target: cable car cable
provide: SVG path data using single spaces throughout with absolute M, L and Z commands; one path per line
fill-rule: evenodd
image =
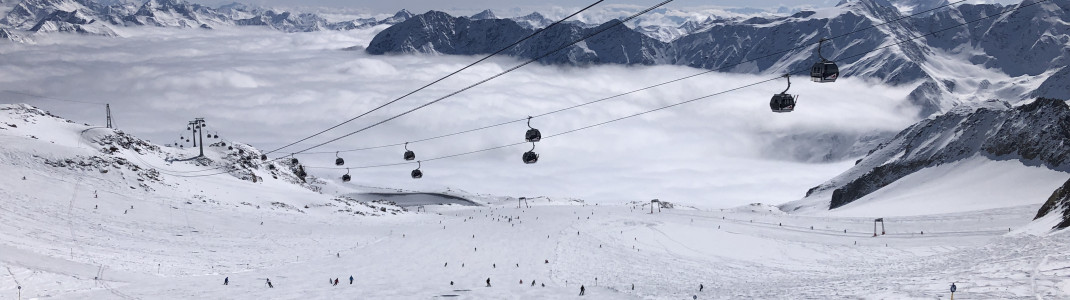
M 587 10 L 604 1 L 605 0 L 599 0 L 551 24 L 544 28 L 539 29 L 527 36 L 482 58 L 438 79 L 435 80 L 419 88 L 388 102 L 357 116 L 307 137 L 273 150 L 269 151 L 264 154 L 270 154 L 302 142 L 327 132 L 371 113 L 394 103 L 448 78 L 509 49 L 545 31 L 550 28 Z
M 673 83 L 710 73 L 732 68 L 744 64 L 795 50 L 802 49 L 814 44 L 820 45 L 821 41 L 805 44 L 789 49 L 780 51 L 767 55 L 705 71 L 686 76 L 630 91 L 599 99 L 532 116 L 536 118 L 558 113 L 569 110 L 605 101 Z M 856 33 L 892 23 L 954 5 L 960 3 L 967 1 L 961 0 L 906 16 L 904 16 L 884 23 L 878 24 L 835 36 L 831 38 L 827 38 L 825 41 L 844 37 Z M 507 121 L 472 129 L 452 133 L 416 140 L 411 141 L 408 143 L 415 143 L 443 138 L 502 126 L 525 121 L 527 117 L 515 120 Z M 402 145 L 405 143 L 394 143 L 385 145 L 365 147 L 345 150 L 341 150 L 341 152 L 350 152 L 371 150 Z M 320 152 L 298 152 L 294 154 L 322 154 L 335 153 L 330 151 L 324 151 Z
M 375 123 L 358 130 L 293 153 L 299 154 L 322 146 L 356 134 L 390 121 L 448 98 L 461 93 L 491 80 L 495 79 L 548 56 L 608 30 L 621 25 L 639 16 L 675 0 L 666 0 L 662 2 L 619 21 L 614 24 L 595 31 L 569 43 L 561 46 L 542 55 L 510 68 L 504 71 L 461 89 L 429 102 L 421 105 L 397 115 Z
M 555 137 L 588 129 L 635 117 L 689 103 L 765 83 L 778 80 L 783 77 L 783 75 L 773 78 L 764 80 L 738 87 L 680 102 L 633 114 L 586 126 L 542 137 L 544 139 Z M 881 50 L 906 43 L 917 39 L 937 34 L 946 31 L 1019 10 L 1020 9 L 1042 3 L 1051 0 L 1036 0 L 1036 2 L 1025 5 L 1020 5 L 1013 9 L 1009 9 L 990 15 L 924 34 L 911 37 L 907 39 L 876 48 L 872 50 L 849 56 L 843 57 L 837 57 L 837 59 L 847 59 L 867 55 L 875 51 Z M 425 161 L 433 161 L 461 156 L 515 146 L 529 143 L 526 141 L 460 153 L 422 160 Z M 375 168 L 411 164 L 409 163 L 395 163 L 391 164 L 373 165 L 352 168 Z M 330 167 L 321 167 L 305 166 L 305 168 L 320 169 L 337 169 Z M 795 73 L 802 74 L 809 71 L 808 68 L 804 68 Z

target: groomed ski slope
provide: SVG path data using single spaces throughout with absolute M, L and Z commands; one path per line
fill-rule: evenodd
M 854 215 L 789 215 L 770 205 L 752 205 L 729 209 L 696 209 L 683 205 L 653 213 L 643 202 L 593 205 L 576 200 L 533 197 L 520 209 L 516 198 L 473 194 L 461 191 L 423 191 L 465 198 L 479 206 L 429 205 L 404 211 L 390 204 L 338 200 L 338 194 L 399 192 L 395 189 L 321 183 L 321 194 L 260 169 L 257 183 L 227 174 L 184 178 L 206 168 L 187 162 L 167 163 L 160 155 L 189 156 L 190 150 L 163 148 L 160 152 L 123 150 L 105 155 L 99 143 L 110 131 L 61 121 L 24 107 L 6 106 L 0 122 L 0 272 L 0 295 L 26 299 L 575 299 L 582 284 L 588 290 L 583 299 L 881 299 L 944 299 L 952 282 L 960 288 L 955 299 L 1064 299 L 1070 296 L 1070 237 L 1065 231 L 1049 234 L 1054 218 L 1030 222 L 1040 203 L 1025 202 L 979 210 L 960 207 L 937 215 L 911 197 L 859 201 Z M 113 162 L 98 167 L 53 167 L 44 160 L 73 159 L 76 163 L 92 156 L 126 159 L 124 165 Z M 895 209 L 885 220 L 886 235 L 873 237 L 873 219 L 867 205 L 894 205 Z M 950 182 L 970 182 L 938 168 L 918 176 Z M 212 161 L 226 161 L 232 151 L 217 146 L 205 149 Z M 168 170 L 156 180 L 143 172 L 149 166 Z M 962 168 L 989 163 L 966 161 Z M 917 192 L 934 189 L 917 184 Z M 1017 170 L 998 162 L 1005 172 Z M 339 278 L 338 287 L 324 280 Z M 275 288 L 265 286 L 269 277 Z M 423 204 L 434 198 L 420 197 Z
M 460 299 L 564 299 L 577 297 L 580 283 L 587 287 L 586 299 L 679 299 L 697 294 L 701 299 L 761 298 L 766 299 L 932 299 L 947 296 L 947 285 L 957 281 L 960 299 L 1065 298 L 1070 292 L 1070 255 L 1063 250 L 1070 240 L 1065 233 L 1044 237 L 1007 231 L 1025 225 L 1035 206 L 955 214 L 886 220 L 887 235 L 873 238 L 871 219 L 786 216 L 764 206 L 720 212 L 668 208 L 650 215 L 648 208 L 619 205 L 547 205 L 536 201 L 530 208 L 516 208 L 515 202 L 498 202 L 485 207 L 440 206 L 423 213 L 386 217 L 325 216 L 316 218 L 298 214 L 270 213 L 261 216 L 243 211 L 178 209 L 190 222 L 170 220 L 161 210 L 146 209 L 122 216 L 94 212 L 87 200 L 72 210 L 86 215 L 72 227 L 44 201 L 20 207 L 18 216 L 33 213 L 37 218 L 15 218 L 11 210 L 3 213 L 3 264 L 10 273 L 3 277 L 2 294 L 14 293 L 15 279 L 23 285 L 26 298 L 85 299 L 423 299 L 455 296 Z M 324 281 L 339 277 L 339 287 Z M 267 289 L 264 278 L 270 278 L 275 287 Z M 54 237 L 55 244 L 34 244 Z M 231 278 L 228 286 L 221 285 L 224 277 Z M 489 276 L 493 286 L 484 286 Z

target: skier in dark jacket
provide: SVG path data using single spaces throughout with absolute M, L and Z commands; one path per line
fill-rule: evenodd
M 267 284 L 269 288 L 273 288 L 273 284 L 271 282 L 269 278 L 267 279 L 266 280 L 266 284 Z
M 491 283 L 490 278 L 487 278 L 486 281 L 487 287 L 491 287 Z
M 349 278 L 350 284 L 353 284 L 354 278 L 355 277 L 351 276 Z
M 582 284 L 580 288 L 580 294 L 578 295 L 583 296 L 585 293 L 585 288 Z
M 228 285 L 229 283 L 229 277 L 226 277 L 224 281 L 224 285 Z

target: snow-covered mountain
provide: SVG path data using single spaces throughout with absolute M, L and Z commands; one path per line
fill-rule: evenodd
M 962 106 L 946 114 L 924 120 L 901 131 L 895 137 L 872 150 L 853 167 L 840 175 L 808 191 L 804 199 L 782 205 L 782 209 L 790 212 L 797 211 L 839 209 L 860 200 L 875 201 L 912 193 L 902 191 L 958 175 L 981 174 L 993 170 L 992 164 L 999 164 L 1003 171 L 976 178 L 969 178 L 953 183 L 943 182 L 939 189 L 945 191 L 990 190 L 982 184 L 1012 185 L 992 187 L 1010 191 L 1015 199 L 1001 199 L 1001 195 L 981 195 L 968 201 L 977 204 L 986 200 L 1009 202 L 1039 203 L 1070 174 L 1070 108 L 1064 100 L 1040 98 L 1033 102 L 1013 108 L 1006 102 L 994 101 L 975 107 Z M 932 192 L 916 192 L 935 206 L 949 199 L 935 199 Z M 1033 175 L 1000 178 L 1007 174 L 1020 171 L 1029 172 Z M 911 178 L 928 171 L 928 177 Z M 910 181 L 899 186 L 898 181 Z M 885 191 L 898 188 L 899 192 Z M 1026 195 L 1031 193 L 1041 193 L 1042 195 Z
M 1051 229 L 1064 229 L 1070 227 L 1070 180 L 1065 183 L 1054 192 L 1040 209 L 1034 220 L 1049 217 L 1059 220 L 1055 226 Z
M 475 20 L 494 19 L 498 19 L 498 17 L 492 11 L 488 9 L 476 14 L 471 16 L 470 19 Z
M 373 39 L 366 51 L 373 54 L 400 53 L 435 53 L 465 55 L 491 53 L 528 35 L 534 31 L 510 19 L 493 19 L 475 20 L 465 17 L 454 17 L 444 12 L 432 11 L 385 29 Z M 662 52 L 669 49 L 667 44 L 622 26 L 615 27 L 582 43 L 553 54 L 541 61 L 548 63 L 573 64 L 608 63 L 648 65 L 671 62 L 668 55 Z M 573 23 L 565 23 L 552 27 L 540 34 L 504 52 L 508 55 L 527 58 L 541 56 L 550 49 L 556 49 L 584 35 L 621 22 L 615 20 L 590 28 Z
M 146 25 L 162 27 L 168 27 L 191 28 L 196 27 L 209 28 L 229 23 L 230 19 L 226 15 L 208 7 L 196 4 L 191 4 L 181 0 L 148 0 L 132 15 L 123 18 L 124 24 L 137 25 L 141 26 Z
M 262 26 L 286 32 L 303 32 L 325 30 L 349 30 L 385 24 L 397 24 L 413 15 L 404 9 L 391 17 L 380 20 L 373 18 L 361 18 L 337 22 L 330 22 L 316 14 L 283 12 L 234 3 L 214 8 L 181 0 L 147 0 L 139 4 L 117 1 L 101 2 L 93 0 L 24 0 L 12 6 L 0 20 L 0 30 L 11 31 L 22 31 L 28 34 L 55 32 L 68 32 L 94 35 L 115 36 L 115 27 L 146 26 L 211 29 L 221 26 Z M 14 41 L 22 41 L 23 39 L 8 38 Z
M 843 76 L 868 77 L 893 85 L 920 84 L 910 97 L 923 117 L 946 111 L 963 102 L 977 102 L 999 98 L 1016 103 L 1037 97 L 1059 97 L 1067 94 L 1065 67 L 1070 56 L 1066 23 L 1070 25 L 1070 0 L 1053 0 L 1035 5 L 1031 2 L 1008 7 L 997 4 L 963 4 L 907 19 L 902 10 L 915 11 L 938 7 L 942 1 L 851 0 L 842 2 L 836 7 L 799 12 L 789 16 L 734 19 L 709 18 L 702 22 L 688 21 L 674 28 L 659 26 L 620 26 L 544 59 L 541 63 L 578 65 L 599 64 L 671 64 L 748 73 L 805 73 L 817 58 L 816 45 L 792 51 L 794 45 L 813 44 L 823 37 L 845 36 L 825 43 L 824 55 L 840 64 Z M 533 32 L 535 27 L 525 17 L 512 19 L 477 19 L 451 16 L 441 12 L 428 12 L 383 31 L 368 45 L 367 52 L 374 54 L 399 53 L 433 53 L 467 55 L 490 53 Z M 532 59 L 593 31 L 589 27 L 571 21 L 506 51 L 507 55 Z M 914 39 L 930 32 L 955 26 L 1015 7 L 1024 7 L 1012 13 L 944 31 L 933 36 Z M 858 30 L 885 23 L 886 25 L 863 31 Z M 614 20 L 596 27 L 612 26 Z
M 548 26 L 554 22 L 554 21 L 537 12 L 533 12 L 533 13 L 523 16 L 512 18 L 510 19 L 516 22 L 521 26 L 529 29 L 533 29 L 544 28 Z
M 260 207 L 308 213 L 318 209 L 322 213 L 335 213 L 371 215 L 398 213 L 402 209 L 388 204 L 364 202 L 322 194 L 323 190 L 359 192 L 347 189 L 304 172 L 303 166 L 287 159 L 275 160 L 261 160 L 261 151 L 249 145 L 235 142 L 220 141 L 204 145 L 204 157 L 198 156 L 197 149 L 165 147 L 138 138 L 118 130 L 75 123 L 26 104 L 0 104 L 0 138 L 5 146 L 0 149 L 5 172 L 17 173 L 27 177 L 46 177 L 65 182 L 91 182 L 92 186 L 127 188 L 147 198 L 180 198 L 185 202 L 204 200 L 202 205 L 240 207 L 257 211 Z M 237 191 L 247 190 L 272 191 L 280 192 L 279 196 L 258 198 L 259 202 L 245 198 L 230 196 Z M 32 189 L 20 189 L 5 185 L 2 189 L 10 197 L 25 199 L 37 197 Z
M 926 11 L 949 4 L 949 1 L 945 0 L 889 0 L 895 7 L 905 14 L 919 13 L 920 12 Z

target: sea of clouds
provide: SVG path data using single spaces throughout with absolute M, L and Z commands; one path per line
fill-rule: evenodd
M 57 34 L 38 37 L 35 45 L 0 43 L 0 103 L 29 103 L 78 122 L 104 124 L 103 105 L 65 102 L 24 95 L 31 94 L 57 99 L 110 103 L 117 127 L 160 144 L 176 143 L 185 133 L 187 121 L 200 116 L 208 121 L 207 133 L 218 133 L 224 140 L 248 143 L 264 150 L 275 149 L 351 118 L 398 97 L 478 59 L 470 56 L 416 55 L 373 56 L 344 48 L 367 45 L 381 27 L 343 32 L 283 33 L 259 28 L 223 28 L 211 31 L 149 28 L 123 29 L 121 39 Z M 542 157 L 536 165 L 523 165 L 520 155 L 533 147 L 529 144 L 423 163 L 424 179 L 409 179 L 411 165 L 349 170 L 356 184 L 418 190 L 456 189 L 501 195 L 570 197 L 605 202 L 659 199 L 708 207 L 728 207 L 755 202 L 780 203 L 801 198 L 806 190 L 849 168 L 858 157 L 846 157 L 827 163 L 799 157 L 782 145 L 801 143 L 821 149 L 823 141 L 798 141 L 798 137 L 824 133 L 858 135 L 894 133 L 917 121 L 916 112 L 904 99 L 914 85 L 891 87 L 848 76 L 832 84 L 816 84 L 796 77 L 789 93 L 801 95 L 798 111 L 786 115 L 769 112 L 768 98 L 787 87 L 781 79 L 653 113 L 540 141 L 534 148 Z M 329 152 L 410 141 L 518 119 L 606 97 L 704 71 L 680 66 L 608 66 L 574 67 L 534 64 L 385 124 L 314 150 Z M 531 125 L 550 135 L 777 77 L 773 74 L 754 75 L 713 73 L 533 120 Z M 496 57 L 348 125 L 271 155 L 276 158 L 364 127 L 440 97 L 522 62 L 508 57 Z M 523 141 L 524 122 L 410 145 L 421 160 Z M 403 162 L 401 146 L 373 150 L 340 153 L 351 167 Z M 315 175 L 335 180 L 347 170 L 331 169 L 335 153 L 299 156 Z

